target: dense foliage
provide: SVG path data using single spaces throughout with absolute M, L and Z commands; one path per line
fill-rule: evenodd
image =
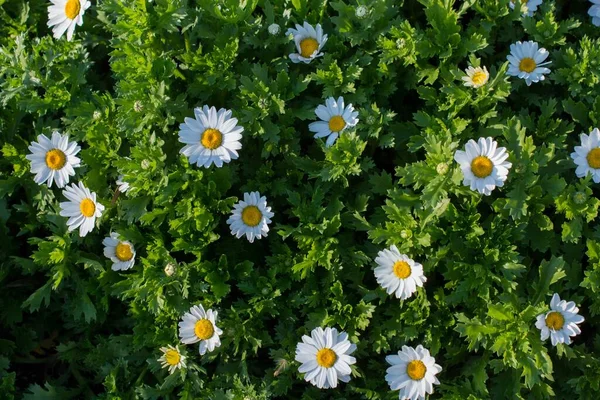
M 600 233 L 595 223 L 599 205 L 597 185 L 590 178 L 578 179 L 570 155 L 582 134 L 600 125 L 600 33 L 587 16 L 588 1 L 545 2 L 531 18 L 509 8 L 507 0 L 377 0 L 365 2 L 367 15 L 358 14 L 356 0 L 198 0 L 105 0 L 93 3 L 71 42 L 51 37 L 46 2 L 0 0 L 0 175 L 0 326 L 0 388 L 3 398 L 48 399 L 90 398 L 153 399 L 395 399 L 385 382 L 386 356 L 406 345 L 424 344 L 443 368 L 432 399 L 594 398 L 600 387 Z M 106 208 L 97 228 L 84 238 L 67 232 L 66 219 L 58 214 L 63 191 L 34 183 L 26 148 L 40 134 L 50 135 L 56 129 L 80 143 L 82 164 L 75 178 L 97 193 Z M 239 159 L 219 168 L 199 168 L 179 154 L 178 125 L 204 104 L 231 109 L 245 130 Z M 323 391 L 303 381 L 294 358 L 296 343 L 318 325 L 343 329 L 358 346 L 351 382 Z M 486 197 L 462 185 L 462 174 L 452 155 L 470 139 L 491 136 L 509 150 L 512 167 L 505 185 Z M 222 346 L 201 357 L 197 345 L 183 346 L 189 365 L 171 375 L 158 363 L 159 347 L 179 343 L 177 324 L 185 311 L 197 303 L 219 311 Z M 378 286 L 373 273 L 377 252 L 393 244 L 424 266 L 427 283 L 413 297 L 401 302 Z M 260 191 L 275 213 L 268 237 L 252 242 L 232 236 L 225 221 L 243 192 Z M 360 123 L 328 149 L 307 130 L 316 106 L 330 96 L 341 96 L 358 109 Z M 586 320 L 571 346 L 541 341 L 534 317 L 547 310 L 551 294 L 576 302 Z M 545 81 L 527 87 L 523 80 L 505 75 L 510 43 L 533 39 L 550 52 L 551 72 Z M 329 38 L 322 57 L 309 64 L 293 64 L 288 57 L 295 47 L 284 31 L 301 22 L 321 23 Z M 102 240 L 114 230 L 136 245 L 136 266 L 117 273 L 103 254 Z M 490 81 L 478 90 L 464 86 L 461 79 L 467 66 L 488 66 Z M 116 196 L 116 178 L 122 173 L 132 189 Z M 267 30 L 274 22 L 282 28 L 276 35 Z M 171 277 L 163 270 L 169 265 L 177 267 Z

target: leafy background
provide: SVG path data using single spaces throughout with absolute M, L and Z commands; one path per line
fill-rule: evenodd
M 492 399 L 596 398 L 600 383 L 600 232 L 595 222 L 599 204 L 597 186 L 588 179 L 577 179 L 569 155 L 580 136 L 600 124 L 600 48 L 598 29 L 589 22 L 587 1 L 546 1 L 531 19 L 508 7 L 508 0 L 332 1 L 313 0 L 269 1 L 106 0 L 92 3 L 72 42 L 52 39 L 47 23 L 47 2 L 0 0 L 0 126 L 3 156 L 0 160 L 0 325 L 0 388 L 5 398 L 44 399 L 94 398 L 147 399 L 396 399 L 385 383 L 385 357 L 405 344 L 427 346 L 443 369 L 433 399 Z M 30 141 L 55 129 L 68 134 L 83 147 L 77 176 L 108 206 L 97 228 L 84 238 L 66 232 L 66 220 L 57 213 L 62 191 L 34 184 L 25 155 Z M 178 124 L 202 104 L 230 108 L 245 129 L 239 159 L 219 169 L 192 167 L 179 153 Z M 295 343 L 317 325 L 343 328 L 358 345 L 352 380 L 335 390 L 321 391 L 302 380 L 294 360 Z M 490 135 L 509 150 L 513 166 L 506 185 L 486 198 L 466 188 L 452 154 L 468 140 Z M 219 311 L 223 345 L 215 352 L 200 358 L 196 346 L 187 346 L 188 368 L 170 376 L 157 362 L 160 346 L 178 343 L 177 324 L 181 315 L 197 302 Z M 393 243 L 423 265 L 428 283 L 413 297 L 402 303 L 379 288 L 372 273 L 377 252 Z M 275 215 L 269 236 L 252 244 L 232 237 L 225 221 L 241 193 L 254 190 L 266 195 Z M 555 292 L 581 306 L 583 332 L 570 347 L 542 342 L 534 323 Z M 341 96 L 360 110 L 358 129 L 343 135 L 329 150 L 307 130 L 316 106 L 329 96 Z M 533 39 L 549 50 L 552 72 L 545 82 L 527 87 L 522 80 L 505 76 L 510 43 Z M 284 30 L 304 21 L 322 24 L 329 37 L 324 56 L 308 65 L 292 64 L 286 56 L 294 49 Z M 100 242 L 113 230 L 136 244 L 136 267 L 126 272 L 113 272 Z M 488 85 L 476 91 L 461 85 L 464 68 L 481 63 L 492 72 Z M 115 179 L 122 173 L 133 189 L 117 198 Z M 355 16 L 359 4 L 368 6 L 367 17 Z M 282 27 L 278 36 L 267 33 L 272 22 Z M 172 277 L 163 272 L 169 262 L 178 268 Z

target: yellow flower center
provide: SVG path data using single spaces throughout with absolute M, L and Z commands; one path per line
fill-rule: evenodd
M 532 58 L 526 57 L 520 61 L 519 65 L 519 69 L 524 72 L 530 73 L 534 71 L 537 65 L 535 61 Z
M 471 169 L 474 175 L 479 178 L 484 178 L 488 176 L 492 173 L 493 168 L 493 164 L 491 160 L 487 157 L 483 156 L 478 156 L 472 160 L 471 165 Z
M 319 45 L 316 39 L 312 38 L 304 38 L 300 43 L 301 52 L 300 53 L 302 57 L 307 58 L 308 58 L 318 49 Z
M 419 360 L 413 360 L 408 363 L 407 367 L 406 372 L 409 377 L 414 380 L 420 380 L 424 378 L 427 369 L 423 362 Z
M 330 118 L 329 123 L 329 129 L 333 132 L 338 132 L 342 130 L 346 125 L 346 123 L 342 116 L 337 115 Z
M 64 152 L 58 149 L 52 149 L 47 152 L 45 158 L 46 165 L 51 169 L 56 170 L 62 169 L 66 162 L 66 156 Z
M 393 267 L 393 271 L 396 276 L 401 279 L 405 279 L 409 277 L 411 273 L 411 269 L 409 264 L 405 261 L 398 261 L 394 263 Z
M 328 348 L 322 348 L 322 349 L 318 351 L 316 356 L 317 362 L 321 367 L 330 368 L 334 365 L 337 359 L 337 355 L 336 354 L 332 349 Z
M 588 153 L 586 157 L 588 164 L 591 168 L 598 169 L 600 168 L 600 148 L 596 147 L 596 148 L 591 149 Z
M 133 258 L 133 254 L 130 245 L 126 243 L 120 242 L 119 242 L 116 247 L 115 252 L 116 257 L 121 261 L 128 261 L 132 259 Z
M 487 74 L 483 71 L 476 71 L 472 77 L 472 82 L 477 85 L 482 85 L 486 82 L 487 78 Z
M 195 324 L 194 332 L 197 337 L 202 340 L 208 340 L 213 336 L 214 332 L 214 328 L 212 323 L 207 319 L 199 319 Z
M 81 9 L 81 5 L 79 0 L 67 0 L 65 7 L 65 14 L 68 18 L 72 20 L 76 18 L 79 14 Z
M 258 225 L 262 218 L 262 214 L 258 208 L 258 207 L 250 205 L 244 208 L 242 212 L 242 220 L 245 225 L 253 227 Z
M 547 327 L 554 330 L 559 330 L 563 327 L 564 323 L 564 318 L 560 312 L 551 312 L 546 316 L 545 320 Z
M 170 349 L 166 351 L 165 356 L 166 363 L 172 366 L 179 364 L 181 357 L 178 351 L 171 349 Z
M 86 198 L 81 201 L 80 206 L 80 210 L 83 215 L 88 218 L 93 216 L 95 212 L 96 207 L 94 202 L 90 198 Z
M 208 149 L 213 150 L 221 146 L 222 142 L 222 134 L 218 129 L 208 128 L 202 133 L 201 142 L 204 147 Z

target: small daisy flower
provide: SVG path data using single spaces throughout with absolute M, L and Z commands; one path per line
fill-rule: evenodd
M 537 9 L 543 2 L 543 0 L 528 0 L 526 4 L 527 11 L 526 15 L 530 17 L 534 15 L 534 13 Z M 510 8 L 513 9 L 515 8 L 515 4 L 512 0 L 509 4 Z M 523 0 L 520 1 L 523 2 Z
M 266 237 L 269 230 L 268 224 L 271 223 L 271 218 L 275 215 L 271 211 L 271 207 L 267 207 L 266 196 L 261 197 L 259 192 L 252 192 L 248 193 L 244 193 L 244 200 L 237 203 L 232 211 L 232 215 L 228 218 L 227 223 L 230 225 L 231 233 L 238 238 L 244 235 L 251 244 L 255 238 L 260 239 L 264 236 Z
M 484 85 L 488 82 L 489 78 L 489 73 L 486 67 L 480 68 L 482 67 L 475 67 L 470 66 L 465 70 L 466 76 L 462 77 L 462 79 L 464 82 L 464 86 L 478 88 Z
M 544 48 L 538 48 L 538 44 L 532 41 L 522 42 L 518 41 L 510 46 L 511 53 L 506 57 L 510 63 L 507 74 L 511 76 L 516 76 L 525 80 L 528 87 L 532 82 L 536 83 L 545 79 L 544 74 L 548 74 L 551 72 L 549 68 L 543 67 L 551 63 L 551 61 L 544 62 L 550 53 Z
M 179 142 L 186 144 L 179 152 L 186 156 L 191 164 L 195 163 L 199 166 L 210 167 L 213 163 L 218 167 L 222 167 L 223 163 L 228 163 L 239 156 L 237 150 L 242 148 L 240 141 L 244 128 L 237 126 L 238 120 L 232 117 L 232 111 L 221 108 L 217 111 L 215 107 L 209 107 L 205 105 L 201 108 L 194 108 L 195 119 L 186 117 L 184 123 L 180 125 Z
M 48 6 L 48 21 L 47 26 L 52 28 L 54 39 L 60 39 L 65 32 L 67 32 L 67 40 L 71 42 L 76 25 L 82 26 L 84 12 L 91 6 L 91 2 L 86 0 L 51 0 L 52 5 Z
M 69 201 L 60 203 L 60 216 L 69 217 L 67 223 L 69 233 L 79 227 L 79 233 L 80 237 L 84 237 L 88 233 L 92 231 L 95 225 L 95 220 L 101 216 L 105 206 L 96 201 L 96 194 L 92 192 L 79 181 L 78 185 L 72 184 L 68 186 L 63 190 L 63 194 Z
M 357 18 L 362 18 L 366 17 L 369 11 L 367 7 L 363 5 L 359 6 L 358 6 L 355 11 L 355 14 Z
M 28 149 L 32 152 L 25 157 L 31 161 L 31 172 L 35 174 L 34 181 L 40 185 L 47 181 L 47 187 L 51 187 L 54 181 L 57 187 L 61 188 L 68 184 L 70 176 L 75 176 L 74 168 L 80 167 L 80 160 L 76 155 L 81 149 L 76 142 L 68 142 L 68 135 L 62 135 L 58 132 L 54 131 L 51 139 L 42 134 L 38 136 L 38 142 L 32 142 Z
M 280 31 L 280 27 L 278 24 L 274 23 L 268 26 L 268 32 L 272 35 L 277 35 Z
M 358 112 L 354 108 L 352 104 L 345 106 L 343 97 L 339 97 L 336 101 L 332 96 L 325 100 L 325 105 L 319 105 L 315 110 L 315 114 L 322 120 L 309 124 L 309 130 L 315 133 L 314 137 L 317 138 L 327 137 L 326 147 L 331 147 L 341 133 L 348 127 L 354 127 L 358 122 Z
M 111 232 L 109 237 L 105 238 L 102 243 L 104 246 L 104 255 L 113 261 L 112 270 L 116 271 L 129 269 L 134 266 L 136 252 L 133 246 L 130 242 L 120 240 L 118 233 Z
M 296 29 L 291 28 L 290 27 L 286 33 L 288 35 L 292 33 L 298 53 L 288 54 L 291 61 L 295 63 L 303 62 L 308 64 L 314 59 L 323 55 L 321 51 L 328 38 L 326 34 L 323 34 L 322 28 L 320 24 L 316 24 L 316 29 L 311 25 L 305 21 L 303 26 L 296 24 Z
M 589 1 L 593 4 L 588 11 L 588 16 L 589 14 L 592 18 L 592 24 L 596 26 L 600 26 L 600 0 L 591 0 Z
M 570 301 L 561 300 L 558 294 L 555 293 L 552 298 L 550 304 L 551 311 L 547 313 L 538 315 L 535 326 L 541 331 L 541 340 L 547 340 L 549 336 L 554 347 L 559 343 L 563 343 L 567 345 L 571 344 L 571 337 L 578 335 L 582 332 L 577 325 L 583 322 L 584 318 L 578 314 L 579 309 L 574 302 Z
M 204 355 L 207 351 L 211 352 L 222 344 L 219 337 L 223 331 L 216 326 L 217 312 L 209 309 L 206 312 L 201 305 L 191 307 L 189 312 L 185 313 L 179 325 L 179 336 L 183 344 L 191 344 L 199 342 L 199 354 Z
M 433 384 L 439 385 L 440 383 L 435 375 L 441 372 L 442 368 L 422 345 L 418 345 L 416 349 L 409 346 L 403 346 L 401 351 L 396 355 L 390 355 L 386 357 L 386 361 L 392 366 L 387 369 L 385 378 L 392 390 L 400 390 L 399 395 L 399 399 L 404 400 L 414 400 L 425 399 L 426 394 L 433 394 Z
M 302 364 L 299 368 L 299 372 L 305 374 L 304 379 L 314 385 L 321 389 L 336 388 L 339 380 L 343 382 L 349 382 L 351 371 L 350 365 L 355 364 L 357 359 L 349 355 L 356 351 L 356 345 L 351 343 L 348 339 L 347 333 L 343 332 L 338 333 L 337 329 L 328 327 L 324 330 L 319 327 L 311 331 L 311 337 L 303 335 L 302 342 L 297 344 L 295 360 Z
M 600 183 L 600 132 L 598 128 L 594 128 L 589 136 L 585 134 L 581 134 L 580 138 L 581 142 L 581 146 L 575 146 L 575 152 L 571 153 L 571 157 L 577 166 L 576 172 L 576 176 L 580 178 L 584 177 L 591 173 L 593 181 L 596 183 Z
M 158 360 L 161 364 L 163 368 L 168 368 L 170 375 L 177 369 L 185 368 L 186 366 L 185 360 L 186 356 L 182 355 L 177 346 L 168 345 L 168 347 L 161 347 L 160 349 L 163 354 Z
M 486 138 L 479 138 L 477 143 L 472 139 L 465 145 L 465 151 L 459 150 L 456 151 L 454 158 L 459 164 L 464 176 L 463 184 L 485 195 L 489 195 L 497 187 L 502 187 L 507 178 L 508 172 L 512 165 L 510 162 L 506 161 L 508 157 L 508 153 L 504 147 L 497 148 L 497 142 L 490 137 Z
M 124 179 L 124 175 L 119 175 L 117 180 L 116 183 L 118 185 L 118 189 L 120 191 L 118 192 L 125 193 L 129 190 L 130 186 L 129 183 L 125 182 Z
M 422 287 L 427 280 L 423 273 L 423 269 L 422 265 L 414 261 L 405 255 L 400 253 L 396 246 L 392 245 L 390 249 L 386 249 L 378 252 L 378 256 L 374 261 L 379 265 L 374 271 L 377 281 L 386 291 L 389 294 L 395 293 L 396 298 L 404 300 L 410 297 L 417 289 L 417 287 Z

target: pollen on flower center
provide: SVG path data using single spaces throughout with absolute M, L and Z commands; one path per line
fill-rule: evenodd
M 86 198 L 81 201 L 80 206 L 80 210 L 83 215 L 88 218 L 93 216 L 95 212 L 96 208 L 95 203 L 90 198 Z
M 168 365 L 174 366 L 177 365 L 180 361 L 181 357 L 178 351 L 171 349 L 169 349 L 165 354 L 165 359 Z
M 519 65 L 519 69 L 524 72 L 530 73 L 534 71 L 537 66 L 535 61 L 532 58 L 526 57 L 520 61 Z
M 194 332 L 197 337 L 202 340 L 208 340 L 213 336 L 214 332 L 214 328 L 212 323 L 207 319 L 200 319 L 195 323 Z
M 408 363 L 406 370 L 407 375 L 412 379 L 415 380 L 419 380 L 423 379 L 427 370 L 427 369 L 423 362 L 419 360 L 413 360 Z
M 66 156 L 64 152 L 58 149 L 51 149 L 46 153 L 45 160 L 46 164 L 50 169 L 57 170 L 63 168 L 66 162 Z
M 318 49 L 319 45 L 316 39 L 312 38 L 305 38 L 300 42 L 300 46 L 301 50 L 300 53 L 302 57 L 307 58 L 308 58 Z
M 133 258 L 133 254 L 131 250 L 131 246 L 130 245 L 126 243 L 122 242 L 118 243 L 115 250 L 115 254 L 117 258 L 121 261 L 128 261 L 132 259 Z
M 321 367 L 327 368 L 331 368 L 335 363 L 337 359 L 337 355 L 336 354 L 332 349 L 328 348 L 323 348 L 318 351 L 316 356 L 317 362 Z
M 331 117 L 329 121 L 329 129 L 333 132 L 340 132 L 346 125 L 346 123 L 342 116 L 337 115 L 332 117 Z
M 478 156 L 472 160 L 471 165 L 471 169 L 474 175 L 479 178 L 484 178 L 488 176 L 492 173 L 493 168 L 493 164 L 491 160 L 487 157 L 483 156 Z
M 65 7 L 65 14 L 68 18 L 72 20 L 76 18 L 79 15 L 81 7 L 80 0 L 67 0 Z
M 487 78 L 487 74 L 486 73 L 482 71 L 478 71 L 473 75 L 472 80 L 476 85 L 482 85 L 486 82 Z
M 546 316 L 545 321 L 548 328 L 555 330 L 559 330 L 563 327 L 564 323 L 564 319 L 563 315 L 559 312 L 553 311 L 555 312 L 551 312 Z
M 586 157 L 588 164 L 591 168 L 598 169 L 600 169 L 600 148 L 596 146 L 596 148 L 591 149 L 588 153 Z
M 253 227 L 258 225 L 262 218 L 262 214 L 258 208 L 258 207 L 252 205 L 246 207 L 243 209 L 241 218 L 245 225 Z
M 201 143 L 204 147 L 208 149 L 213 150 L 221 146 L 222 142 L 222 134 L 219 130 L 211 128 L 207 128 L 202 134 Z
M 393 271 L 396 276 L 400 279 L 405 279 L 409 277 L 411 273 L 411 269 L 409 264 L 405 261 L 398 261 L 394 263 L 393 267 Z

